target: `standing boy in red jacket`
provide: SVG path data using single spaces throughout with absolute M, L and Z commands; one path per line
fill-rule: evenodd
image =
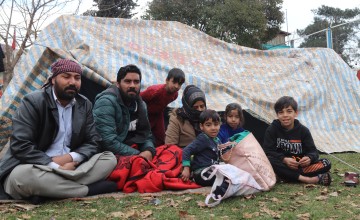
M 164 144 L 165 134 L 164 111 L 168 104 L 175 100 L 178 96 L 178 92 L 182 85 L 185 81 L 185 75 L 182 69 L 174 68 L 169 71 L 165 84 L 161 84 L 149 86 L 147 89 L 140 93 L 140 95 L 145 103 L 147 104 L 147 109 L 152 133 L 154 137 L 156 147 Z

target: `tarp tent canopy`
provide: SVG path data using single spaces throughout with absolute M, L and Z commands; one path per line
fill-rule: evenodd
M 319 150 L 326 152 L 360 151 L 360 83 L 355 73 L 333 50 L 324 48 L 300 49 L 287 49 L 267 51 L 257 50 L 223 42 L 188 26 L 177 22 L 134 20 L 72 16 L 61 16 L 42 31 L 37 40 L 26 56 L 22 57 L 15 69 L 14 76 L 1 99 L 0 114 L 0 150 L 6 143 L 11 131 L 11 118 L 24 95 L 41 87 L 51 73 L 50 65 L 59 58 L 67 58 L 74 59 L 82 65 L 84 70 L 82 91 L 91 99 L 98 93 L 97 88 L 105 88 L 115 81 L 118 68 L 131 63 L 138 65 L 142 71 L 142 89 L 154 84 L 164 83 L 168 71 L 174 67 L 182 68 L 186 74 L 186 84 L 194 84 L 203 89 L 206 94 L 208 107 L 222 112 L 229 102 L 237 102 L 248 112 L 264 121 L 269 123 L 276 118 L 273 108 L 275 101 L 283 95 L 293 96 L 299 103 L 299 120 L 309 127 Z M 181 107 L 181 90 L 178 98 L 170 107 Z

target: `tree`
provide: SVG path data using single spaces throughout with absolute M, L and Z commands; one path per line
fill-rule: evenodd
M 149 3 L 149 8 L 143 17 L 144 19 L 163 20 L 178 21 L 193 27 L 212 36 L 225 41 L 255 48 L 260 48 L 261 43 L 264 43 L 273 38 L 278 33 L 283 22 L 283 14 L 281 11 L 282 0 L 193 0 L 154 0 Z
M 33 43 L 44 24 L 47 19 L 62 10 L 69 2 L 81 2 L 81 0 L 14 0 L 10 1 L 2 1 L 0 5 L 1 10 L 0 14 L 0 18 L 2 25 L 0 25 L 0 39 L 2 39 L 5 45 L 5 59 L 4 64 L 5 68 L 4 79 L 4 87 L 7 86 L 13 75 L 13 71 L 16 64 L 20 58 Z M 12 49 L 12 43 L 15 38 L 16 47 L 18 50 Z M 17 22 L 16 17 L 22 17 Z M 16 32 L 16 38 L 15 36 L 14 28 Z M 13 25 L 15 21 L 17 25 Z
M 154 0 L 149 4 L 149 8 L 144 16 L 141 17 L 144 19 L 153 20 L 157 20 L 178 21 L 187 25 L 192 26 L 204 32 L 205 23 L 206 25 L 207 21 L 204 15 L 206 12 L 205 8 L 213 5 L 211 1 L 187 0 Z
M 360 15 L 360 8 L 348 9 L 343 10 L 341 9 L 323 5 L 314 11 L 313 9 L 314 16 L 314 20 L 312 24 L 308 25 L 305 29 L 297 30 L 298 34 L 303 37 L 309 35 L 300 45 L 300 47 L 327 47 L 326 38 L 326 31 L 315 34 L 313 33 L 332 27 L 333 46 L 334 51 L 338 53 L 344 60 L 346 62 L 350 64 L 352 59 L 349 54 L 346 50 L 346 46 L 353 41 L 354 48 L 360 44 L 360 38 L 356 34 L 360 26 L 360 22 L 352 21 L 357 15 Z M 354 59 L 357 56 L 353 56 Z
M 93 10 L 85 12 L 84 15 L 88 15 L 98 17 L 103 17 L 122 18 L 131 18 L 136 14 L 131 12 L 139 5 L 136 4 L 137 0 L 135 2 L 132 0 L 94 0 L 95 3 L 98 8 L 98 10 Z

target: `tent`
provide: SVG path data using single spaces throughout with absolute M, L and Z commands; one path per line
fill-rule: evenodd
M 360 152 L 360 83 L 355 73 L 333 50 L 324 48 L 298 49 L 288 49 L 265 51 L 257 50 L 223 42 L 193 28 L 177 22 L 135 20 L 73 16 L 61 16 L 44 29 L 27 55 L 22 57 L 15 69 L 14 76 L 1 99 L 0 114 L 0 151 L 7 142 L 11 131 L 11 118 L 24 95 L 41 87 L 50 74 L 50 66 L 57 58 L 68 58 L 76 60 L 84 67 L 82 91 L 91 101 L 97 93 L 115 81 L 119 67 L 131 63 L 139 66 L 143 73 L 142 89 L 154 84 L 163 83 L 169 70 L 174 67 L 182 68 L 186 74 L 186 84 L 195 84 L 205 91 L 207 99 L 207 106 L 218 111 L 223 111 L 226 105 L 231 102 L 240 103 L 252 120 L 246 122 L 252 132 L 263 131 L 276 116 L 273 109 L 274 102 L 281 96 L 286 95 L 293 96 L 299 103 L 299 120 L 309 128 L 319 149 L 327 153 L 349 151 Z M 178 98 L 170 107 L 180 107 L 182 99 Z

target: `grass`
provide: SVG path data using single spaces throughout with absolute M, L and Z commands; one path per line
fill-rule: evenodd
M 213 208 L 209 208 L 204 206 L 205 195 L 188 194 L 182 195 L 165 195 L 156 197 L 146 196 L 128 196 L 124 198 L 100 198 L 95 200 L 75 201 L 66 200 L 47 203 L 35 208 L 33 206 L 25 204 L 21 207 L 16 204 L 0 204 L 0 219 L 105 219 L 304 219 L 360 219 L 360 186 L 356 187 L 345 187 L 342 183 L 343 179 L 342 175 L 347 171 L 357 171 L 352 168 L 335 159 L 331 156 L 322 155 L 320 156 L 332 160 L 332 174 L 333 182 L 330 187 L 315 185 L 295 184 L 279 183 L 269 192 L 261 193 L 249 198 L 239 197 L 235 197 L 224 200 L 221 204 Z M 358 169 L 360 168 L 360 154 L 356 153 L 333 154 Z

